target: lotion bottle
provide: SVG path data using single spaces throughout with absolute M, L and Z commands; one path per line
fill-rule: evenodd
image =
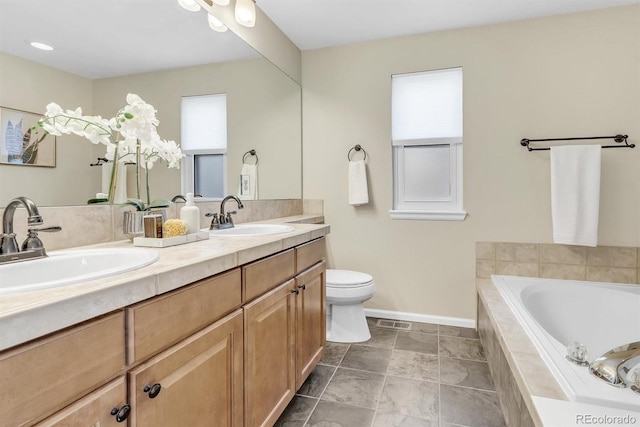
M 187 233 L 190 234 L 196 233 L 200 231 L 200 213 L 199 208 L 195 205 L 194 200 L 194 193 L 187 193 L 185 206 L 182 207 L 180 211 L 180 219 L 184 221 L 187 225 Z

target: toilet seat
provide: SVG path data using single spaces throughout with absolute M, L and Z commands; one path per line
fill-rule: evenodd
M 360 272 L 348 270 L 342 270 L 328 269 L 326 272 L 326 287 L 343 288 L 357 288 L 369 286 L 373 283 L 373 277 L 368 274 Z

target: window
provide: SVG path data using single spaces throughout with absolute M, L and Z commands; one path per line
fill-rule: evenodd
M 220 199 L 224 197 L 226 185 L 227 129 L 226 94 L 183 97 L 181 108 L 181 147 L 186 156 L 183 161 L 182 176 L 182 187 L 183 193 L 191 192 L 202 195 L 206 199 Z
M 466 216 L 462 206 L 462 68 L 453 68 L 441 70 L 397 75 L 392 75 L 392 134 L 394 189 L 393 209 L 389 212 L 392 219 L 414 219 L 463 220 Z

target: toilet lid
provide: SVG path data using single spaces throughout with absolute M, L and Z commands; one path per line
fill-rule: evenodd
M 347 270 L 340 270 L 328 269 L 326 272 L 326 280 L 327 286 L 342 287 L 350 287 L 366 285 L 373 281 L 373 277 L 368 274 L 360 272 Z

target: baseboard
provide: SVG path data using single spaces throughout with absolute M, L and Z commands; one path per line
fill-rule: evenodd
M 476 328 L 476 324 L 475 320 L 471 319 L 448 317 L 444 316 L 427 315 L 415 313 L 409 313 L 385 310 L 364 308 L 365 316 L 374 317 L 387 319 L 408 321 L 437 324 L 469 328 Z

